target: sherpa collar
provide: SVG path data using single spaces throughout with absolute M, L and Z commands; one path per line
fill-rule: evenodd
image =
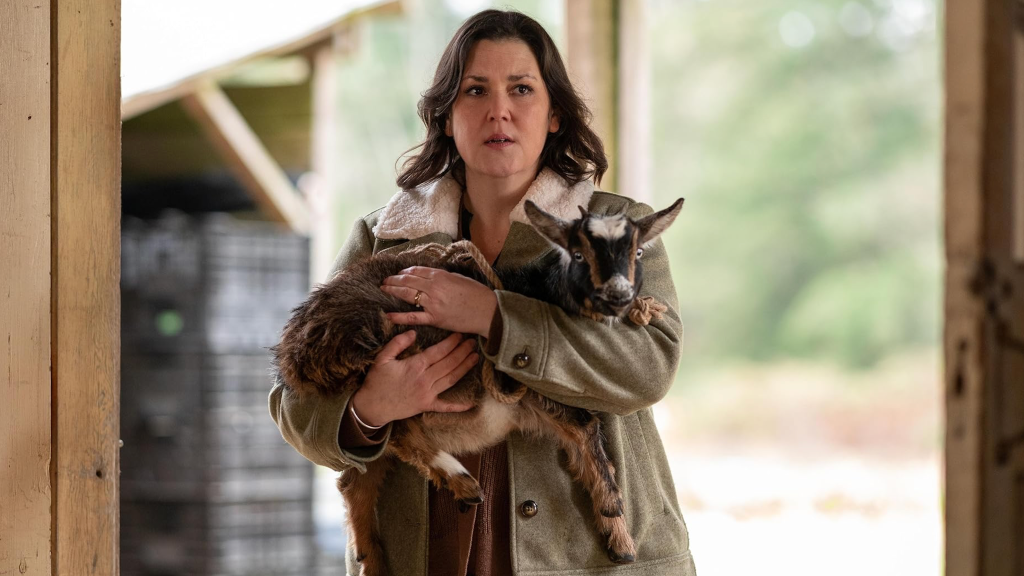
M 413 239 L 438 231 L 456 239 L 462 189 L 450 173 L 432 184 L 408 190 L 401 190 L 394 195 L 382 211 L 372 233 L 379 239 Z M 579 216 L 578 206 L 588 207 L 594 189 L 592 182 L 586 179 L 572 187 L 548 167 L 541 171 L 524 196 L 511 213 L 511 222 L 529 223 L 525 213 L 524 205 L 526 200 L 531 200 L 544 210 L 564 220 L 572 220 Z

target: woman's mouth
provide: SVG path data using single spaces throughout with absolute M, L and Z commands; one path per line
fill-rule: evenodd
M 494 149 L 503 149 L 513 144 L 515 142 L 510 137 L 504 134 L 495 134 L 483 143 L 488 147 Z

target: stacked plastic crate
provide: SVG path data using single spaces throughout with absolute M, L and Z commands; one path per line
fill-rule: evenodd
M 305 576 L 312 573 L 316 558 L 312 505 L 312 466 L 284 442 L 267 411 L 267 395 L 272 384 L 268 348 L 275 344 L 290 312 L 308 293 L 309 241 L 265 222 L 238 221 L 226 215 L 195 217 L 173 215 L 153 222 L 125 221 L 122 234 L 122 346 L 121 571 L 125 576 L 215 575 L 234 576 Z

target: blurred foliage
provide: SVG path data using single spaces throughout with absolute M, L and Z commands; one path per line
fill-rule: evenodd
M 659 205 L 681 195 L 688 198 L 682 217 L 667 234 L 687 337 L 687 358 L 765 361 L 787 356 L 833 360 L 850 367 L 866 367 L 901 349 L 937 344 L 940 312 L 939 175 L 939 84 L 936 7 L 931 0 L 759 0 L 651 2 L 652 46 L 653 181 Z
M 658 207 L 681 195 L 688 199 L 681 218 L 666 234 L 686 332 L 685 366 L 735 361 L 767 361 L 786 357 L 815 358 L 858 368 L 870 366 L 893 352 L 937 345 L 940 313 L 939 59 L 935 0 L 649 0 L 652 84 L 652 182 Z M 362 49 L 340 65 L 342 207 L 338 225 L 347 233 L 354 219 L 383 205 L 395 190 L 396 160 L 421 139 L 424 131 L 416 114 L 416 100 L 429 83 L 444 46 L 464 17 L 492 3 L 472 0 L 421 0 L 409 3 L 404 17 L 376 19 L 363 29 Z M 496 6 L 517 8 L 539 19 L 563 48 L 562 1 L 495 2 Z

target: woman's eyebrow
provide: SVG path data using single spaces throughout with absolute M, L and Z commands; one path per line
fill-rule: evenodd
M 534 80 L 537 80 L 533 75 L 526 73 L 522 74 L 517 74 L 509 75 L 507 78 L 508 81 L 513 82 L 518 81 L 522 79 L 527 78 Z M 471 80 L 479 82 L 487 82 L 489 77 L 476 75 L 469 74 L 469 75 L 464 76 L 463 80 Z

